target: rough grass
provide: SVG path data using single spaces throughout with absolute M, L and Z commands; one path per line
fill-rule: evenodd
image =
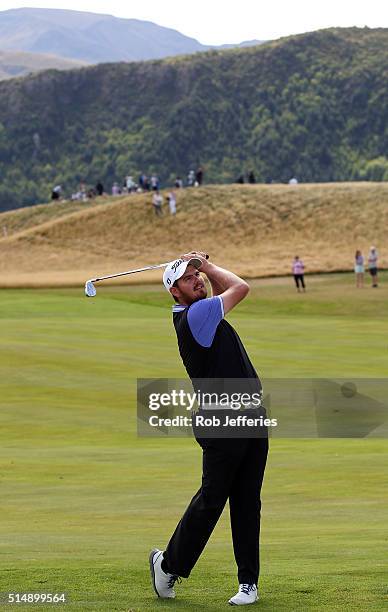
M 86 300 L 78 289 L 1 290 L 0 329 L 3 349 L 0 354 L 0 475 L 2 518 L 0 526 L 0 591 L 67 592 L 70 603 L 62 609 L 69 611 L 214 612 L 226 610 L 226 601 L 237 589 L 227 510 L 190 578 L 180 585 L 176 601 L 158 601 L 150 590 L 147 554 L 153 546 L 163 547 L 200 480 L 200 452 L 193 440 L 183 439 L 169 441 L 135 438 L 135 379 L 139 376 L 184 376 L 170 319 L 170 302 L 166 292 L 156 286 L 122 288 L 101 288 L 94 300 Z M 380 611 L 386 608 L 386 583 L 387 511 L 385 490 L 387 454 L 386 439 L 273 440 L 263 493 L 263 511 L 261 601 L 255 608 L 270 612 Z M 377 376 L 386 377 L 387 335 L 386 305 L 388 296 L 385 276 L 380 289 L 357 291 L 351 275 L 333 275 L 308 279 L 308 293 L 297 295 L 289 278 L 254 281 L 249 298 L 230 315 L 262 376 Z
M 353 270 L 355 248 L 361 248 L 366 256 L 371 243 L 380 247 L 380 266 L 388 266 L 388 256 L 382 249 L 388 217 L 388 185 L 383 183 L 345 183 L 339 184 L 302 185 L 211 186 L 199 189 L 186 189 L 178 193 L 178 213 L 173 223 L 167 212 L 161 220 L 154 216 L 150 195 L 133 195 L 117 200 L 108 199 L 92 205 L 54 204 L 0 214 L 0 227 L 8 227 L 9 236 L 0 239 L 0 286 L 41 286 L 78 284 L 90 277 L 168 260 L 195 247 L 209 252 L 215 261 L 247 277 L 289 274 L 292 257 L 298 253 L 305 262 L 307 272 Z M 144 281 L 160 279 L 160 272 L 139 277 Z

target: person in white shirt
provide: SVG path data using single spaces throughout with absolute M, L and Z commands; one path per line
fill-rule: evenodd
M 368 266 L 369 272 L 371 276 L 372 282 L 372 287 L 376 288 L 377 286 L 378 288 L 378 271 L 377 266 L 378 254 L 377 250 L 375 246 L 371 246 L 370 249 L 368 259 Z
M 169 205 L 170 214 L 173 215 L 177 214 L 176 213 L 176 196 L 174 191 L 172 190 L 168 195 L 167 197 Z
M 163 202 L 163 197 L 158 190 L 154 192 L 152 199 L 152 201 L 154 208 L 156 216 L 163 216 L 163 212 L 162 208 Z

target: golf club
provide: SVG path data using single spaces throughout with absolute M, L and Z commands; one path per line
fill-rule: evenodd
M 114 274 L 92 279 L 86 281 L 85 286 L 85 295 L 88 297 L 94 297 L 96 294 L 96 290 L 94 286 L 94 283 L 104 280 L 117 277 L 136 273 L 165 267 L 171 262 L 167 262 L 161 264 L 153 265 L 137 269 L 135 269 L 119 273 Z
M 87 280 L 85 284 L 85 295 L 88 297 L 95 297 L 96 293 L 96 288 L 94 287 L 94 283 L 108 279 L 122 276 L 136 273 L 156 269 L 165 267 L 171 262 L 165 262 L 167 263 L 158 264 L 136 269 L 114 274 Z M 206 260 L 210 256 L 206 254 Z

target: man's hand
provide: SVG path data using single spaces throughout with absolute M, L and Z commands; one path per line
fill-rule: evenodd
M 181 258 L 186 261 L 190 259 L 195 258 L 199 259 L 202 263 L 201 267 L 200 268 L 201 272 L 205 273 L 206 275 L 206 272 L 210 264 L 209 263 L 209 256 L 207 253 L 198 251 L 191 251 L 191 252 L 181 255 Z
M 241 300 L 245 298 L 249 291 L 249 286 L 245 281 L 234 274 L 211 263 L 207 259 L 206 253 L 197 251 L 194 251 L 180 256 L 185 260 L 195 257 L 201 260 L 202 264 L 199 270 L 207 276 L 212 288 L 213 297 L 218 295 L 222 297 L 225 314 L 237 305 Z

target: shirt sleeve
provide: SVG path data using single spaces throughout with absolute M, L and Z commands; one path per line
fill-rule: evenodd
M 211 298 L 200 300 L 191 305 L 188 312 L 188 323 L 195 340 L 202 346 L 208 348 L 211 346 L 219 323 L 224 317 L 224 313 L 223 302 L 221 296 L 216 296 Z

